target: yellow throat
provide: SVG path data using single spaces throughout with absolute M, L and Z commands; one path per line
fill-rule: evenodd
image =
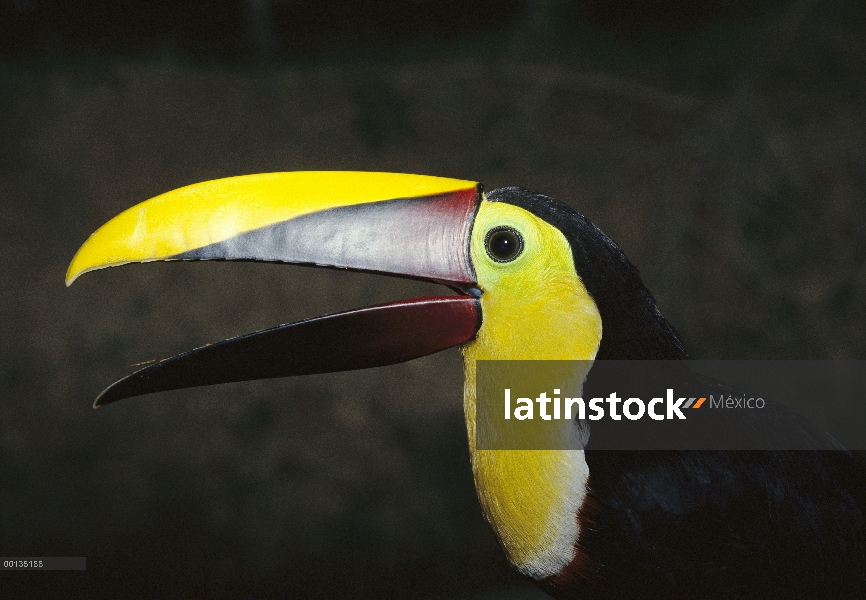
M 570 244 L 560 230 L 521 208 L 502 202 L 490 202 L 484 199 L 473 226 L 471 250 L 482 294 L 481 301 L 483 323 L 476 338 L 463 348 L 465 378 L 464 409 L 476 488 L 485 517 L 498 537 L 509 560 L 520 571 L 536 580 L 555 575 L 573 559 L 579 532 L 577 513 L 585 496 L 588 471 L 582 450 L 476 450 L 476 360 L 594 360 L 601 338 L 601 318 L 597 308 L 576 272 Z M 524 251 L 511 262 L 504 263 L 493 260 L 484 248 L 487 232 L 502 225 L 520 232 L 524 242 Z M 586 376 L 585 372 L 576 375 L 579 381 L 550 383 L 565 388 L 580 389 Z

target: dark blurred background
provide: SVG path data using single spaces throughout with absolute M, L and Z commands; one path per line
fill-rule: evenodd
M 541 595 L 511 572 L 482 518 L 473 490 L 461 410 L 462 367 L 456 350 L 386 369 L 182 391 L 133 400 L 95 412 L 89 407 L 100 389 L 142 361 L 291 320 L 440 290 L 434 286 L 368 275 L 251 264 L 154 264 L 95 272 L 65 290 L 64 272 L 77 247 L 103 222 L 136 202 L 185 184 L 237 174 L 304 169 L 348 169 L 417 172 L 532 188 L 572 204 L 616 240 L 636 264 L 696 358 L 866 358 L 866 4 L 858 0 L 626 0 L 397 1 L 213 0 L 200 1 L 0 0 L 0 556 L 87 556 L 87 572 L 0 573 L 0 598 L 537 598 Z

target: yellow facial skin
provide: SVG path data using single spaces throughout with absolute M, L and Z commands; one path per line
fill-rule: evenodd
M 474 182 L 429 176 L 378 172 L 302 171 L 239 176 L 198 183 L 168 192 L 129 208 L 98 229 L 77 252 L 67 272 L 66 284 L 70 285 L 79 275 L 95 269 L 129 263 L 165 259 L 183 252 L 203 247 L 261 227 L 310 213 L 340 207 L 394 199 L 427 196 L 474 188 Z
M 465 375 L 464 408 L 476 487 L 485 516 L 498 536 L 511 563 L 521 572 L 537 579 L 554 575 L 571 560 L 578 531 L 576 513 L 585 494 L 585 484 L 588 473 L 582 450 L 476 450 L 475 445 L 475 360 L 593 360 L 602 336 L 601 316 L 575 270 L 570 244 L 558 229 L 519 207 L 484 199 L 473 226 L 471 249 L 479 286 L 484 291 L 481 300 L 483 322 L 475 340 L 464 346 Z M 489 229 L 505 224 L 519 231 L 524 241 L 524 251 L 513 262 L 499 263 L 490 258 L 485 248 L 485 239 Z M 558 382 L 551 382 L 551 386 L 574 387 Z M 587 373 L 577 374 L 581 383 Z

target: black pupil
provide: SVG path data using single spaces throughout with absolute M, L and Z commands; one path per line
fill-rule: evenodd
M 506 261 L 515 257 L 520 249 L 520 243 L 516 235 L 513 231 L 507 229 L 494 232 L 488 239 L 488 249 L 492 256 L 499 260 Z

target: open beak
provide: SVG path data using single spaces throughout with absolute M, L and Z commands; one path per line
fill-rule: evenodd
M 378 305 L 289 324 L 211 344 L 155 363 L 112 384 L 96 399 L 95 408 L 131 396 L 182 388 L 257 379 L 340 371 L 389 365 L 428 355 L 472 340 L 481 324 L 481 308 L 468 246 L 473 220 L 481 198 L 481 185 L 466 181 L 417 175 L 357 172 L 292 172 L 242 176 L 200 183 L 168 192 L 128 209 L 98 229 L 77 252 L 67 272 L 67 286 L 83 273 L 104 267 L 158 260 L 228 260 L 281 262 L 374 272 L 438 282 L 458 291 L 462 295 L 420 298 Z

